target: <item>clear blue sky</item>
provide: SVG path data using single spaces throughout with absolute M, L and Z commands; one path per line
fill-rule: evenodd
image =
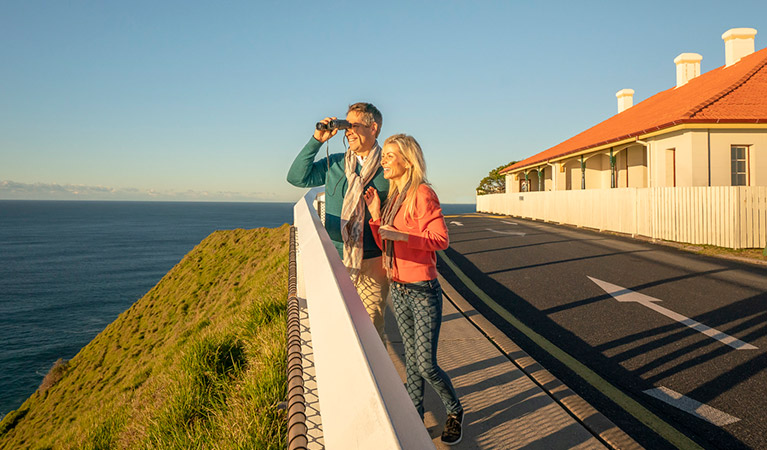
M 416 137 L 425 151 L 429 177 L 443 203 L 473 203 L 475 186 L 492 168 L 546 149 L 617 113 L 616 92 L 625 87 L 635 89 L 635 104 L 675 84 L 674 57 L 683 52 L 701 53 L 703 73 L 724 64 L 723 32 L 734 27 L 757 28 L 756 50 L 767 44 L 767 1 L 632 2 L 624 7 L 615 2 L 523 1 L 346 2 L 244 1 L 218 2 L 172 1 L 0 1 L 0 199 L 55 199 L 296 201 L 304 191 L 286 184 L 285 175 L 294 157 L 312 134 L 314 123 L 328 115 L 343 116 L 349 103 L 366 100 L 377 105 L 384 115 L 383 137 L 403 131 Z M 344 150 L 339 136 L 330 141 L 330 153 Z

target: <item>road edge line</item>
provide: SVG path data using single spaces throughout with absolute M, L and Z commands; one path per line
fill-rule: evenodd
M 689 449 L 702 449 L 701 446 L 663 420 L 563 350 L 527 326 L 502 307 L 480 288 L 442 251 L 436 252 L 463 284 L 497 314 L 570 369 L 585 381 L 643 424 L 654 431 L 662 438 L 678 448 Z M 638 443 L 534 360 L 479 313 L 472 315 L 483 318 L 476 320 L 468 315 L 447 295 L 449 299 L 463 315 L 494 343 L 507 357 L 590 431 L 602 441 L 614 449 L 643 448 Z M 451 290 L 465 302 L 464 309 L 471 306 L 444 278 L 440 276 Z M 505 338 L 510 349 L 505 349 L 497 343 Z M 490 333 L 477 324 L 482 321 Z M 560 399 L 569 398 L 573 399 L 566 402 Z M 597 413 L 592 422 L 592 413 Z M 614 428 L 609 429 L 608 421 Z

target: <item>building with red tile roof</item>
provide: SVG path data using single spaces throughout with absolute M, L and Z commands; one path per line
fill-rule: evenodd
M 685 52 L 675 59 L 677 67 L 677 85 L 632 106 L 633 90 L 622 90 L 617 93 L 619 113 L 563 142 L 504 169 L 508 192 L 555 190 L 602 189 L 617 187 L 722 186 L 742 185 L 751 186 L 767 186 L 767 48 L 754 52 L 754 28 L 731 29 L 722 36 L 725 43 L 726 65 L 700 75 L 700 55 Z

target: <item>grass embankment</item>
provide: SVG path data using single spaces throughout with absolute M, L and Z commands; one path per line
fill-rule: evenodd
M 662 244 L 697 254 L 758 264 L 764 264 L 767 260 L 767 248 L 763 249 L 756 248 L 740 249 L 733 249 L 708 245 L 691 244 L 668 241 L 656 241 Z
M 189 253 L 157 285 L 120 316 L 69 361 L 58 361 L 37 391 L 19 409 L 8 414 L 0 424 L 0 447 L 11 449 L 201 448 L 210 449 L 252 448 L 256 449 L 285 448 L 286 414 L 276 406 L 286 398 L 286 352 L 285 335 L 289 228 L 285 225 L 277 229 L 216 231 Z
M 737 250 L 712 246 L 704 245 L 699 247 L 703 247 L 700 250 L 694 249 L 699 253 L 706 255 L 723 257 L 754 261 L 754 262 L 763 261 L 767 261 L 767 249 L 741 249 Z

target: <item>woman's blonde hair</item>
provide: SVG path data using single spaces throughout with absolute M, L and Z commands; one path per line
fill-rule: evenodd
M 414 220 L 416 193 L 421 184 L 429 184 L 426 178 L 426 166 L 422 150 L 417 141 L 411 136 L 404 134 L 396 134 L 387 138 L 384 143 L 384 146 L 392 144 L 397 147 L 400 154 L 408 167 L 406 172 L 407 182 L 402 185 L 410 185 L 406 192 L 402 193 L 405 197 L 402 205 L 405 209 L 405 220 Z M 399 187 L 391 185 L 387 201 L 393 201 L 400 194 Z

